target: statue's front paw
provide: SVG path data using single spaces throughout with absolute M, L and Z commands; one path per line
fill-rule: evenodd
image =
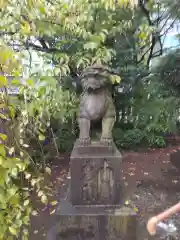
M 79 138 L 79 145 L 86 146 L 90 144 L 91 143 L 90 138 Z
M 113 141 L 113 139 L 111 138 L 101 138 L 100 143 L 104 145 L 112 145 Z

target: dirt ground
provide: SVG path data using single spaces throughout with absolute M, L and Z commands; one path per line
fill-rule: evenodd
M 174 152 L 179 146 L 173 148 L 159 149 L 152 149 L 145 152 L 123 152 L 123 158 L 122 169 L 120 169 L 123 179 L 127 196 L 127 204 L 132 205 L 137 207 L 139 211 L 138 216 L 138 240 L 160 239 L 148 236 L 145 225 L 148 218 L 154 214 L 158 213 L 164 209 L 176 203 L 180 200 L 180 186 L 179 182 L 180 178 L 180 171 L 174 166 L 170 160 L 170 154 Z M 31 221 L 30 236 L 30 240 L 41 240 L 46 239 L 46 235 L 48 230 L 53 224 L 55 220 L 53 212 L 56 206 L 48 206 L 44 208 L 36 199 L 32 199 L 34 205 L 38 210 L 38 215 L 32 217 Z M 52 174 L 48 182 L 49 187 L 54 191 L 49 201 L 58 201 L 60 189 L 63 184 L 64 179 L 67 177 L 68 172 L 69 156 L 65 154 L 62 158 L 52 164 Z M 176 226 L 180 228 L 180 216 L 178 213 L 174 218 L 176 221 Z M 179 160 L 179 167 L 180 165 L 180 158 Z

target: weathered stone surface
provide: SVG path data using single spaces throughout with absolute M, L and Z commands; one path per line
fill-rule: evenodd
M 120 205 L 113 206 L 108 205 L 90 206 L 73 206 L 65 193 L 65 197 L 61 200 L 56 212 L 57 219 L 56 223 L 48 233 L 47 240 L 65 240 L 63 239 L 72 240 L 136 240 L 136 212 L 132 209 L 120 206 Z
M 101 204 L 109 204 L 111 205 L 116 204 L 120 204 L 122 197 L 122 190 L 120 170 L 122 160 L 122 156 L 117 149 L 115 145 L 104 146 L 98 142 L 95 142 L 85 147 L 80 146 L 77 141 L 72 152 L 70 165 L 71 179 L 71 198 L 72 204 L 77 205 L 81 205 L 90 204 L 94 205 Z
M 84 154 L 90 156 L 108 155 L 112 155 L 116 154 L 117 149 L 116 148 L 113 144 L 107 146 L 95 141 L 90 144 L 85 146 L 79 145 L 79 141 L 77 140 L 74 146 L 74 149 L 71 155 L 71 158 L 78 156 L 80 155 L 78 154 Z

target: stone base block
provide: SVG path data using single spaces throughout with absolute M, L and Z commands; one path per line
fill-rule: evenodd
M 72 206 L 68 200 L 63 200 L 59 205 L 57 212 L 57 222 L 48 233 L 47 240 L 110 240 L 136 240 L 136 212 L 132 209 L 119 206 L 108 206 L 104 205 L 98 206 Z
M 71 156 L 70 166 L 71 178 L 71 200 L 74 205 L 83 205 L 112 204 L 120 204 L 121 199 L 123 198 L 122 193 L 122 181 L 120 171 L 121 170 L 122 156 L 114 144 L 108 146 L 104 146 L 98 142 L 93 142 L 87 146 L 79 146 L 78 141 L 77 141 L 74 146 Z

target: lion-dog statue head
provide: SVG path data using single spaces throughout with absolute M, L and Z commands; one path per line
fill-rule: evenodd
M 105 88 L 112 84 L 110 77 L 110 71 L 107 67 L 100 65 L 95 65 L 85 68 L 80 77 L 81 84 L 84 92 L 96 91 L 99 89 Z

